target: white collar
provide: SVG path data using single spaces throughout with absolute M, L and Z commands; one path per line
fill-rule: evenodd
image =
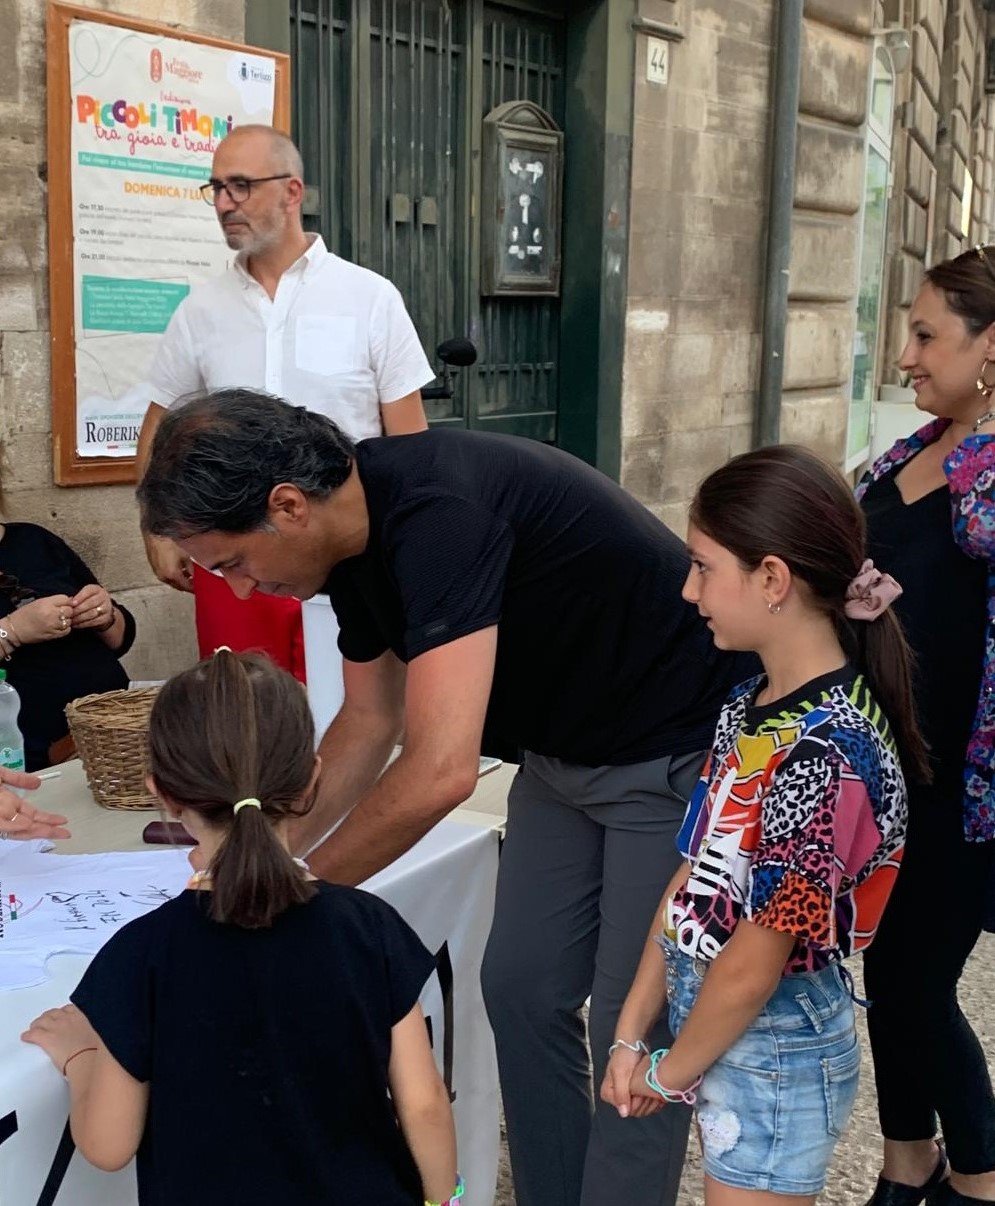
M 320 234 L 310 232 L 308 249 L 285 270 L 281 277 L 297 273 L 305 274 L 319 266 L 329 253 Z M 260 285 L 247 269 L 248 254 L 244 252 L 239 252 L 232 264 L 233 270 L 241 277 L 243 286 Z

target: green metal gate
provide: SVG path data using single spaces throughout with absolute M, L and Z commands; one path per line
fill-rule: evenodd
M 532 100 L 564 125 L 565 22 L 562 3 L 485 3 L 481 0 L 290 0 L 294 135 L 303 153 L 307 185 L 306 225 L 321 232 L 333 251 L 388 276 L 402 292 L 430 358 L 438 341 L 465 334 L 478 346 L 479 364 L 458 374 L 456 398 L 426 403 L 430 421 L 510 432 L 548 441 L 556 440 L 559 301 L 555 298 L 480 297 L 480 144 L 482 119 L 494 106 L 513 99 Z

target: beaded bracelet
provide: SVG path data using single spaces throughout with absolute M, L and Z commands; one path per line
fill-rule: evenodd
M 661 1060 L 669 1053 L 669 1049 L 659 1049 L 650 1055 L 651 1062 L 650 1067 L 645 1076 L 645 1083 L 664 1100 L 672 1104 L 685 1104 L 693 1106 L 696 1102 L 697 1096 L 695 1091 L 701 1084 L 703 1076 L 699 1074 L 689 1086 L 683 1090 L 668 1089 L 660 1084 L 656 1077 L 656 1070 Z
M 620 1038 L 616 1038 L 609 1047 L 608 1052 L 609 1059 L 617 1049 L 622 1048 L 637 1054 L 642 1054 L 649 1055 L 650 1051 L 646 1044 L 642 1039 L 638 1039 L 634 1044 Z
M 452 1195 L 444 1202 L 434 1203 L 426 1200 L 423 1206 L 453 1206 L 458 1200 L 464 1196 L 465 1190 L 465 1184 L 461 1175 L 457 1174 L 457 1179 L 455 1188 Z

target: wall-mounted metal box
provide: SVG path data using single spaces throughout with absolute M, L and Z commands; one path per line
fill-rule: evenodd
M 559 295 L 561 267 L 562 185 L 564 135 L 549 114 L 529 101 L 509 101 L 495 108 L 484 118 L 482 141 L 482 267 L 481 292 L 485 295 Z

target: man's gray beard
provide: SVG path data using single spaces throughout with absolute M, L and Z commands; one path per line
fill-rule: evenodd
M 229 232 L 222 225 L 222 233 L 229 248 L 247 256 L 258 255 L 279 243 L 279 238 L 266 238 L 253 231 L 249 231 L 244 235 L 240 236 L 236 233 L 235 238 L 243 241 L 233 243 L 229 237 Z

